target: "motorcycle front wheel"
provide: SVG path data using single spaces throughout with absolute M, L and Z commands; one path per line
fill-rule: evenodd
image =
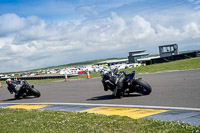
M 20 99 L 21 95 L 22 94 L 16 93 L 15 92 L 14 98 L 16 99 Z
M 39 91 L 37 89 L 33 88 L 29 88 L 29 90 L 32 94 L 32 95 L 36 97 L 40 97 L 41 95 Z
M 15 93 L 14 98 L 16 99 L 20 99 L 20 98 L 22 95 L 24 91 L 22 90 L 24 89 L 20 89 Z
M 113 98 L 121 98 L 123 96 L 121 90 L 120 90 L 116 88 L 113 90 L 113 95 L 112 93 Z
M 136 90 L 140 93 L 142 93 L 144 95 L 149 95 L 152 91 L 152 89 L 150 85 L 145 81 L 141 79 L 135 79 L 133 82 L 134 85 Z

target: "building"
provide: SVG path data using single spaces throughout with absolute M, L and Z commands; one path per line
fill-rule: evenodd
M 169 44 L 171 45 L 167 45 L 159 46 L 159 51 L 161 59 L 163 57 L 170 57 L 168 56 L 178 55 L 178 45 L 176 44 Z
M 110 60 L 99 62 L 95 65 L 100 65 L 107 64 L 109 66 L 119 64 L 124 64 L 128 63 L 128 59 L 122 59 L 118 60 Z
M 178 45 L 176 44 L 169 44 L 171 45 L 167 45 L 159 46 L 160 58 L 156 58 L 152 59 L 149 61 L 147 61 L 147 64 L 154 64 L 158 63 L 169 62 L 183 59 L 192 58 L 199 57 L 200 55 L 200 51 L 185 52 L 180 54 L 179 55 L 178 49 Z
M 133 51 L 129 52 L 128 61 L 130 63 L 141 63 L 143 62 L 139 61 L 139 59 L 148 58 L 149 56 L 149 54 L 144 52 L 147 50 L 136 50 L 138 51 Z

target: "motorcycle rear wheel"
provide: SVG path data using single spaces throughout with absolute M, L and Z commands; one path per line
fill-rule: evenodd
M 145 81 L 141 79 L 136 79 L 132 82 L 134 82 L 136 90 L 138 90 L 140 94 L 141 93 L 144 95 L 149 95 L 152 91 L 152 89 L 150 85 Z

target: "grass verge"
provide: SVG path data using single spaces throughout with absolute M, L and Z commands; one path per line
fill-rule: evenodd
M 196 57 L 198 58 L 194 58 L 181 60 L 170 62 L 165 63 L 155 64 L 133 68 L 125 70 L 125 71 L 130 72 L 133 70 L 137 71 L 136 72 L 136 74 L 143 73 L 148 73 L 161 72 L 165 71 L 180 70 L 198 69 L 200 68 L 200 57 Z
M 177 122 L 164 122 L 159 120 L 147 119 L 132 119 L 128 117 L 116 116 L 109 116 L 93 114 L 73 112 L 51 111 L 43 110 L 45 111 L 37 110 L 33 110 L 11 109 L 0 109 L 0 132 L 3 133 L 9 132 L 10 133 L 17 133 L 26 132 L 33 133 L 38 132 L 42 133 L 45 132 L 55 133 L 53 132 L 64 133 L 68 132 L 73 133 L 86 133 L 90 132 L 105 133 L 134 133 L 134 132 L 141 133 L 151 132 L 155 133 L 159 132 L 166 133 L 170 132 L 171 133 L 186 133 L 190 132 L 196 133 L 200 132 L 200 126 L 194 126 Z

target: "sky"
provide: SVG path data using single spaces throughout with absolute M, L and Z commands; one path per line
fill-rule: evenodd
M 128 57 L 128 52 L 136 50 L 146 50 L 147 53 L 152 54 L 159 54 L 158 46 L 170 44 L 178 44 L 179 47 L 179 51 L 196 50 L 200 50 L 200 0 L 120 0 L 0 0 L 0 73 L 5 72 L 13 72 L 66 64 L 82 61 L 109 58 Z

